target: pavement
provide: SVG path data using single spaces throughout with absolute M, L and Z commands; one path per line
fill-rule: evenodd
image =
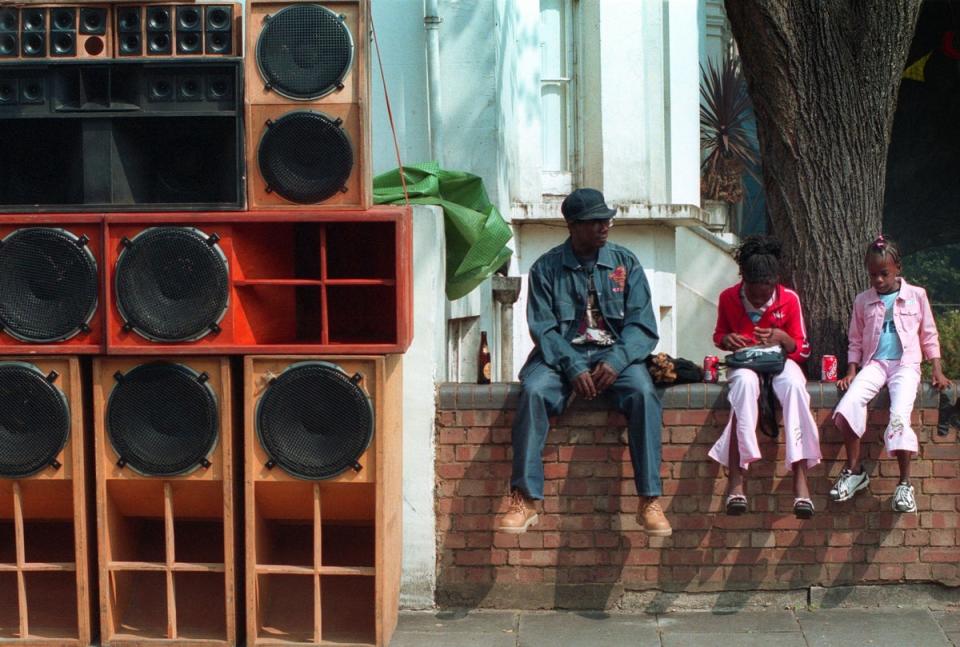
M 716 645 L 724 647 L 941 647 L 960 647 L 960 610 L 893 608 L 842 608 L 811 610 L 748 610 L 731 612 L 689 611 L 660 614 L 599 612 L 469 611 L 403 612 L 390 647 L 701 647 Z

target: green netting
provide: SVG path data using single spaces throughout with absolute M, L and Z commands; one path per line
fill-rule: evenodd
M 511 258 L 511 250 L 505 246 L 512 236 L 511 229 L 494 205 L 490 203 L 481 178 L 470 173 L 444 170 L 435 161 L 402 167 L 411 203 L 442 206 L 445 216 L 446 252 L 446 295 L 451 301 L 467 294 Z M 404 200 L 399 168 L 374 177 L 373 183 L 374 202 L 378 204 L 402 204 Z

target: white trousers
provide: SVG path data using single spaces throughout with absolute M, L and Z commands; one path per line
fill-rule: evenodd
M 810 410 L 810 401 L 806 386 L 806 379 L 799 364 L 787 358 L 784 370 L 773 378 L 772 387 L 782 407 L 785 449 L 785 463 L 789 469 L 798 460 L 805 460 L 807 467 L 813 467 L 820 462 L 819 430 Z M 727 372 L 729 382 L 728 397 L 731 407 L 731 416 L 721 436 L 709 451 L 710 457 L 729 468 L 730 445 L 734 429 L 734 418 L 740 457 L 740 467 L 744 469 L 761 457 L 757 434 L 759 411 L 758 399 L 760 391 L 759 376 L 749 369 L 734 369 Z
M 867 405 L 886 383 L 890 398 L 889 422 L 884 433 L 885 448 L 888 454 L 895 451 L 907 451 L 916 453 L 918 449 L 918 439 L 911 425 L 911 417 L 921 377 L 919 364 L 901 364 L 899 360 L 870 360 L 859 372 L 834 411 L 834 421 L 839 416 L 843 417 L 857 436 L 862 437 L 866 430 L 867 420 Z

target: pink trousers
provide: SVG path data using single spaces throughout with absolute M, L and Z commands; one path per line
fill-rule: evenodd
M 798 460 L 805 460 L 807 467 L 813 467 L 820 462 L 819 430 L 811 413 L 805 377 L 801 368 L 792 359 L 787 359 L 784 370 L 773 378 L 773 388 L 783 411 L 784 440 L 786 448 L 785 463 L 789 469 Z M 721 436 L 710 450 L 709 456 L 726 467 L 729 467 L 730 445 L 735 426 L 736 437 L 740 455 L 740 467 L 745 469 L 753 462 L 761 458 L 757 435 L 757 426 L 759 415 L 758 397 L 760 392 L 759 379 L 756 373 L 748 369 L 734 369 L 727 372 L 729 382 L 728 397 L 731 407 L 731 416 Z
M 889 422 L 884 433 L 885 448 L 888 454 L 895 451 L 906 451 L 917 453 L 919 440 L 911 426 L 911 416 L 921 378 L 920 367 L 916 364 L 901 364 L 899 360 L 869 360 L 856 376 L 834 411 L 834 420 L 841 416 L 845 419 L 854 433 L 861 438 L 865 432 L 867 421 L 867 405 L 886 383 L 890 398 Z

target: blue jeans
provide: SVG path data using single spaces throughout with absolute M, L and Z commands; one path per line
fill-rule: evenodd
M 520 374 L 522 391 L 512 431 L 513 461 L 511 487 L 520 490 L 532 499 L 543 499 L 544 475 L 542 455 L 549 427 L 549 417 L 562 414 L 572 387 L 562 375 L 538 358 L 534 358 L 525 365 Z M 646 366 L 639 363 L 627 366 L 608 391 L 612 393 L 616 406 L 628 419 L 629 448 L 637 491 L 640 496 L 659 496 L 662 492 L 660 475 L 662 406 Z M 589 347 L 577 349 L 587 355 L 588 363 L 591 367 L 603 359 L 607 349 Z

